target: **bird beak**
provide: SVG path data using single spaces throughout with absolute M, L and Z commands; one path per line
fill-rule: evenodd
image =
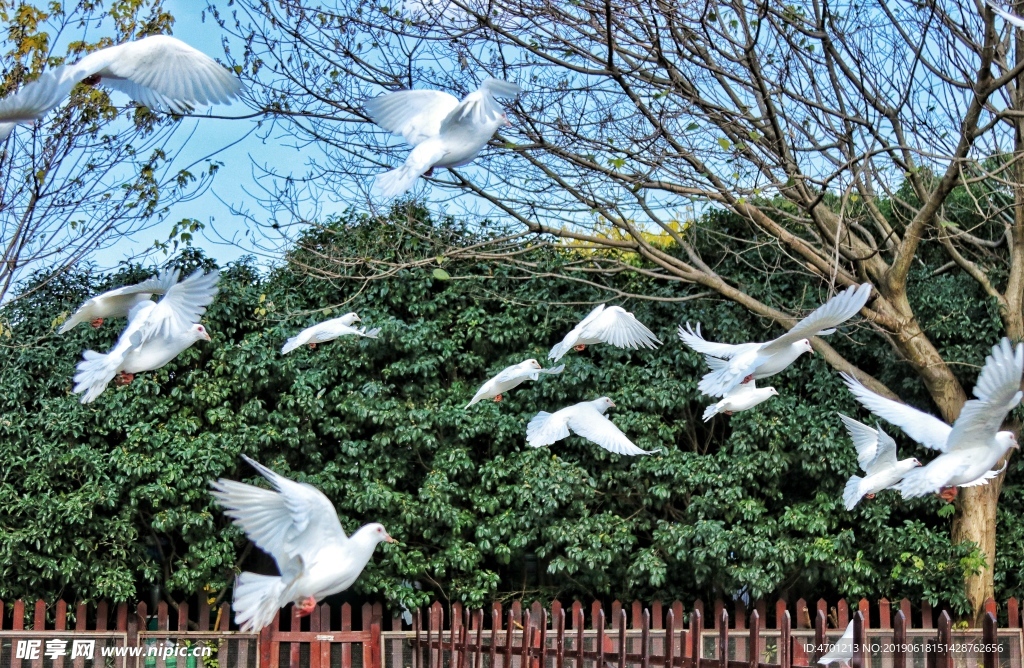
M 616 407 L 616 405 L 615 403 L 610 401 L 610 407 Z
M 208 332 L 204 331 L 202 335 L 203 339 L 208 342 L 212 342 L 212 339 Z
M 391 538 L 390 534 L 386 534 L 385 541 L 389 543 L 397 543 L 398 541 L 392 537 Z
M 511 126 L 512 124 L 510 120 L 508 119 L 507 115 L 503 115 L 504 122 L 503 125 L 507 126 Z

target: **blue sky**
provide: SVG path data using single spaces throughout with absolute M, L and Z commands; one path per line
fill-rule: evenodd
M 201 169 L 210 155 L 223 164 L 210 189 L 194 200 L 174 205 L 164 225 L 120 240 L 111 247 L 95 253 L 92 259 L 102 268 L 108 268 L 133 257 L 145 264 L 159 263 L 166 259 L 163 251 L 150 251 L 155 241 L 165 241 L 174 223 L 184 218 L 194 218 L 204 223 L 207 228 L 193 242 L 222 264 L 246 254 L 253 248 L 244 238 L 248 226 L 243 218 L 232 213 L 231 206 L 246 208 L 258 213 L 258 207 L 248 193 L 256 191 L 251 162 L 291 165 L 296 173 L 301 172 L 308 153 L 288 146 L 286 138 L 270 138 L 264 142 L 255 132 L 256 120 L 184 119 L 182 130 L 192 128 L 192 136 L 177 155 L 177 167 L 184 167 L 197 161 L 196 169 Z M 166 5 L 176 19 L 173 35 L 207 54 L 223 61 L 222 30 L 208 15 L 203 21 L 202 8 L 207 3 L 197 0 L 167 0 Z M 219 106 L 212 109 L 213 113 L 224 116 L 247 115 L 251 111 L 237 100 L 232 106 Z M 238 238 L 238 243 L 225 243 L 220 236 Z M 260 257 L 260 262 L 267 265 L 273 257 Z

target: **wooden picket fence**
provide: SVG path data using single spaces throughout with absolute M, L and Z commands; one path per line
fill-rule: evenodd
M 813 668 L 825 643 L 836 640 L 851 619 L 860 621 L 857 632 L 865 651 L 855 658 L 855 668 L 1021 668 L 1022 628 L 1018 602 L 1011 598 L 1001 607 L 1007 626 L 996 628 L 997 603 L 988 601 L 983 629 L 955 629 L 947 612 L 934 612 L 928 604 L 859 601 L 853 609 L 843 600 L 832 607 L 822 599 L 810 605 L 802 599 L 791 605 L 779 600 L 770 611 L 763 600 L 746 606 L 715 601 L 708 611 L 700 600 L 685 609 L 681 602 L 623 605 L 616 601 L 607 609 L 598 601 L 585 608 L 579 601 L 565 608 L 556 600 L 549 609 L 514 602 L 506 609 L 496 602 L 489 610 L 469 610 L 457 603 L 447 608 L 438 603 L 414 613 L 412 627 L 393 616 L 385 631 L 382 605 L 319 605 L 312 615 L 300 618 L 290 606 L 259 634 L 242 633 L 233 626 L 231 607 L 160 603 L 152 613 L 146 603 L 78 605 L 0 601 L 0 668 L 210 668 L 363 668 Z M 90 657 L 44 652 L 63 643 L 95 642 L 96 652 Z M 998 646 L 999 651 L 950 651 L 951 643 Z M 155 657 L 145 653 L 169 646 L 191 651 Z M 38 643 L 38 654 L 17 651 L 32 642 Z

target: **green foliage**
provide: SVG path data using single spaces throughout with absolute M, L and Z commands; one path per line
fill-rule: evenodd
M 158 581 L 172 597 L 224 590 L 238 567 L 273 569 L 212 504 L 207 483 L 218 476 L 252 480 L 255 474 L 238 457 L 244 452 L 280 472 L 317 486 L 336 503 L 345 530 L 380 520 L 401 543 L 382 547 L 354 589 L 355 594 L 419 603 L 438 596 L 480 605 L 497 596 L 645 598 L 750 595 L 910 597 L 967 608 L 961 589 L 963 575 L 981 564 L 970 545 L 953 546 L 937 499 L 905 502 L 889 490 L 847 512 L 841 506 L 841 486 L 856 469 L 855 454 L 834 412 L 864 417 L 831 369 L 811 355 L 771 380 L 782 395 L 748 412 L 701 422 L 705 402 L 696 389 L 704 361 L 677 341 L 674 328 L 683 321 L 701 322 L 708 337 L 725 341 L 764 339 L 778 330 L 731 303 L 710 298 L 684 302 L 631 302 L 626 305 L 666 343 L 659 351 L 624 351 L 603 344 L 568 354 L 563 375 L 526 383 L 495 402 L 463 408 L 481 382 L 509 364 L 545 354 L 605 293 L 564 279 L 524 279 L 509 268 L 449 260 L 440 276 L 433 239 L 470 241 L 474 234 L 450 221 L 431 222 L 416 210 L 402 223 L 430 234 L 408 234 L 390 222 L 352 215 L 307 235 L 284 266 L 263 277 L 246 261 L 226 268 L 219 295 L 204 319 L 214 342 L 194 346 L 162 370 L 139 375 L 130 386 L 111 387 L 93 404 L 82 407 L 70 393 L 70 377 L 84 347 L 105 350 L 115 341 L 121 322 L 54 335 L 61 321 L 86 295 L 144 276 L 136 267 L 107 278 L 86 271 L 54 277 L 0 313 L 0 509 L 0 597 L 58 595 L 126 600 Z M 964 278 L 951 273 L 936 280 L 922 276 L 914 293 L 923 321 L 949 357 L 977 363 L 999 330 L 993 311 Z M 575 436 L 544 449 L 525 444 L 525 425 L 536 412 L 610 395 L 618 405 L 609 415 L 640 447 L 662 453 L 634 459 L 613 455 Z M 1019 473 L 1013 465 L 1000 513 L 1000 595 L 1021 594 L 1022 571 L 1011 556 L 1024 544 Z M 758 298 L 813 307 L 825 295 L 799 275 L 779 273 L 768 282 L 739 259 L 722 258 L 738 283 Z M 383 327 L 379 339 L 344 339 L 281 356 L 279 347 L 298 329 L 354 309 L 366 325 Z M 831 338 L 840 351 L 899 390 L 906 389 L 888 347 L 866 328 L 848 328 Z M 381 281 L 354 280 L 358 266 L 331 280 L 309 280 L 308 272 L 328 269 L 331 250 L 372 260 L 429 260 Z M 691 290 L 643 276 L 609 277 L 627 291 L 679 298 Z M 701 223 L 702 233 L 739 233 L 743 221 L 713 216 Z M 211 262 L 187 248 L 177 262 L 187 268 Z M 405 579 L 422 582 L 422 592 L 400 584 Z M 531 258 L 553 266 L 558 256 Z

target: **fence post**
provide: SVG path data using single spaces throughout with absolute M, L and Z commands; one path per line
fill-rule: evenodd
M 760 656 L 760 615 L 756 609 L 750 613 L 748 654 L 750 668 L 758 668 Z
M 728 668 L 728 645 L 729 615 L 722 605 L 721 613 L 718 618 L 719 642 L 719 668 Z M 716 609 L 718 606 L 718 601 L 716 601 Z
M 556 659 L 555 668 L 564 668 L 564 654 L 565 648 L 564 643 L 565 621 L 565 610 L 559 605 L 557 617 L 553 620 L 556 627 L 556 639 L 555 643 Z
M 998 664 L 998 645 L 997 622 L 995 615 L 991 612 L 986 612 L 983 618 L 983 643 L 985 647 L 983 668 L 996 668 Z
M 893 662 L 892 668 L 906 668 L 906 616 L 902 610 L 898 610 L 895 615 L 893 622 L 893 641 L 894 645 Z
M 626 668 L 627 648 L 626 638 L 627 618 L 627 614 L 624 609 L 620 609 L 618 629 L 619 633 L 618 634 L 619 640 L 618 644 L 619 656 L 619 668 Z
M 576 653 L 575 668 L 585 668 L 585 626 L 584 615 L 582 607 L 578 601 L 573 605 L 574 615 L 574 628 L 577 634 L 575 647 Z M 502 668 L 511 668 L 507 666 Z
M 865 618 L 861 611 L 859 610 L 854 613 L 853 620 L 853 636 L 854 650 L 851 662 L 851 668 L 865 668 L 864 656 L 865 656 L 864 650 L 866 637 L 865 634 Z
M 649 662 L 651 650 L 650 643 L 650 612 L 644 608 L 641 619 L 641 668 L 649 668 Z
M 788 610 L 783 610 L 780 637 L 778 644 L 778 662 L 782 668 L 790 668 L 792 665 L 792 660 L 793 654 L 791 646 L 791 618 Z
M 703 623 L 701 611 L 696 608 L 691 612 L 690 621 L 691 645 L 692 668 L 701 668 L 701 651 Z
M 812 665 L 816 663 L 818 659 L 822 656 L 822 652 L 826 639 L 825 631 L 826 627 L 826 615 L 823 610 L 818 609 L 815 619 L 815 637 L 813 650 L 809 662 Z
M 495 659 L 496 661 L 496 653 L 497 633 L 501 623 L 501 614 L 499 610 L 493 607 L 492 608 L 492 626 L 490 636 L 489 659 L 489 668 L 496 668 Z
M 514 628 L 516 621 L 514 609 L 510 609 L 508 612 L 506 633 L 504 653 L 504 664 L 502 668 L 512 668 L 512 661 L 514 634 Z
M 664 655 L 665 659 L 664 664 L 665 668 L 674 668 L 674 642 L 675 620 L 674 611 L 670 608 L 666 616 L 666 637 Z
M 370 627 L 370 646 L 371 644 L 370 662 L 371 668 L 382 668 L 382 658 L 381 645 L 382 641 L 381 622 L 380 618 L 373 618 Z M 328 659 L 329 657 L 329 643 L 324 643 L 328 648 Z
M 603 609 L 599 609 L 597 614 L 592 620 L 593 625 L 597 628 L 596 648 L 597 652 L 597 659 L 596 668 L 603 668 L 605 660 L 605 619 Z

